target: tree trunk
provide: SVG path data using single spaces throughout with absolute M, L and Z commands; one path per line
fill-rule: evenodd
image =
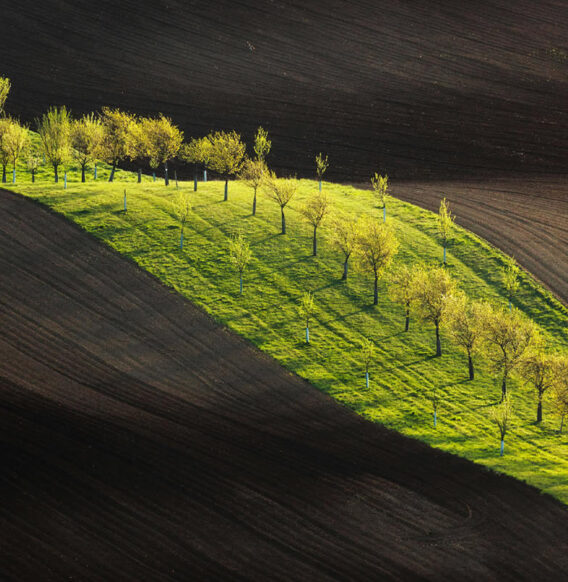
M 344 262 L 344 267 L 343 271 L 342 280 L 347 280 L 348 274 L 348 263 L 349 257 L 347 257 Z
M 165 182 L 165 186 L 169 186 L 169 180 L 168 169 L 168 165 L 166 161 L 164 164 L 164 172 L 165 172 L 164 176 Z
M 446 265 L 446 247 L 444 243 L 443 252 L 443 264 Z
M 566 415 L 562 415 L 561 417 L 561 421 L 559 429 L 559 430 L 560 435 L 563 431 L 563 427 L 565 416 Z
M 386 223 L 386 204 L 383 208 L 383 222 Z
M 197 185 L 198 179 L 197 170 L 197 166 L 194 166 L 194 191 L 197 191 Z
M 243 295 L 243 277 L 241 273 L 240 276 L 240 295 Z
M 308 344 L 310 343 L 309 332 L 309 326 L 306 326 L 305 333 L 306 331 L 306 343 Z
M 257 196 L 257 188 L 254 189 L 254 194 L 252 210 L 252 215 L 255 216 L 256 214 Z
M 54 164 L 54 179 L 55 183 L 58 183 L 58 165 Z
M 97 163 L 95 163 L 94 168 L 94 179 L 97 180 L 97 172 L 98 168 Z
M 32 183 L 35 183 L 35 171 L 33 168 L 31 171 L 32 179 Z
M 441 344 L 439 327 L 439 323 L 437 322 L 435 323 L 436 329 L 436 356 L 439 357 L 442 355 Z
M 537 413 L 537 423 L 538 423 L 542 422 L 543 416 L 543 411 L 542 402 L 543 396 L 542 392 L 539 392 L 538 396 Z
M 6 178 L 6 165 L 3 165 L 2 174 L 2 183 L 6 183 L 7 179 Z
M 378 305 L 378 277 L 379 276 L 375 275 L 374 282 L 374 298 L 373 305 Z
M 86 180 L 85 173 L 85 164 L 83 164 L 81 168 L 81 181 L 83 184 Z
M 320 178 L 319 183 L 319 192 L 323 191 L 322 190 L 322 182 Z
M 113 160 L 113 162 L 111 172 L 109 178 L 109 182 L 113 182 L 114 180 L 114 178 L 116 166 L 117 161 L 115 160 Z
M 286 234 L 286 224 L 284 211 L 284 207 L 281 207 L 281 234 Z
M 505 372 L 503 376 L 502 385 L 502 396 L 501 401 L 502 403 L 507 393 L 507 372 Z
M 369 373 L 367 370 L 366 375 L 366 388 L 369 389 Z
M 410 314 L 410 310 L 407 306 L 406 312 L 405 323 L 405 332 L 408 332 L 409 328 Z
M 314 227 L 313 240 L 313 256 L 317 256 L 317 227 Z
M 228 178 L 225 179 L 224 192 L 224 201 L 227 201 L 228 199 Z
M 501 440 L 500 453 L 501 458 L 504 454 L 504 440 L 503 437 Z
M 474 380 L 474 369 L 473 362 L 471 354 L 468 354 L 468 361 L 469 375 L 469 379 L 470 381 Z
M 137 182 L 140 183 L 141 183 L 142 179 L 142 173 L 140 168 L 138 169 L 138 173 Z
M 180 229 L 180 250 L 183 250 L 184 238 L 184 233 L 183 229 L 184 228 Z

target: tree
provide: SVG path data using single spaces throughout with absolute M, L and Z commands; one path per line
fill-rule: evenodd
M 504 445 L 505 437 L 510 427 L 513 411 L 512 400 L 510 394 L 506 394 L 500 403 L 493 407 L 490 412 L 490 420 L 497 425 L 500 435 L 500 456 L 503 456 L 504 452 Z
M 437 428 L 437 414 L 441 400 L 441 397 L 438 389 L 436 387 L 427 394 L 427 398 L 430 402 L 432 406 L 433 418 L 433 424 L 434 428 Z
M 41 163 L 41 159 L 34 150 L 29 155 L 27 159 L 27 166 L 28 170 L 31 174 L 32 179 L 32 183 L 35 183 L 35 174 Z
M 512 311 L 512 300 L 518 291 L 520 284 L 519 278 L 520 270 L 514 258 L 510 257 L 507 261 L 503 269 L 502 276 L 502 280 L 508 301 L 509 311 Z
M 42 145 L 43 152 L 48 162 L 52 165 L 54 172 L 54 179 L 57 184 L 58 180 L 58 167 L 68 161 L 70 154 L 70 137 L 71 117 L 64 105 L 60 108 L 52 107 L 39 119 L 36 122 Z
M 451 237 L 454 226 L 454 217 L 451 212 L 449 204 L 445 198 L 442 198 L 440 205 L 438 219 L 438 232 L 442 242 L 443 248 L 443 264 L 446 265 L 446 249 L 448 241 Z
M 165 185 L 169 186 L 168 166 L 168 162 L 177 156 L 183 141 L 183 133 L 174 125 L 170 119 L 161 114 L 158 118 L 145 118 L 141 120 L 141 128 L 146 155 L 149 160 L 150 168 L 156 168 L 163 164 L 164 172 Z
M 243 295 L 243 275 L 244 271 L 252 257 L 249 244 L 240 232 L 229 241 L 230 258 L 232 263 L 239 273 L 240 283 L 240 294 Z
M 241 140 L 241 135 L 233 131 L 229 132 L 219 131 L 207 136 L 211 143 L 211 148 L 209 164 L 212 170 L 220 174 L 225 179 L 224 200 L 228 201 L 228 183 L 229 177 L 237 175 L 240 171 L 244 162 L 246 150 L 246 146 Z
M 416 299 L 416 283 L 418 274 L 422 271 L 421 267 L 415 267 L 411 268 L 404 264 L 399 266 L 391 275 L 389 279 L 389 295 L 392 301 L 402 305 L 405 310 L 405 332 L 408 332 L 409 328 L 410 316 L 411 308 Z
M 268 132 L 261 127 L 259 127 L 256 134 L 254 144 L 254 149 L 256 156 L 256 160 L 260 162 L 265 162 L 265 158 L 269 153 L 271 149 L 272 142 L 268 138 Z
M 240 172 L 239 177 L 248 186 L 254 190 L 254 194 L 252 208 L 252 216 L 256 215 L 257 197 L 257 190 L 262 185 L 267 168 L 263 160 L 252 160 L 247 158 L 244 163 L 243 167 Z
M 2 135 L 0 147 L 10 163 L 12 163 L 13 171 L 13 182 L 15 182 L 16 174 L 16 165 L 18 160 L 25 150 L 29 147 L 30 141 L 28 129 L 20 124 L 15 120 L 10 120 L 10 123 Z
M 208 167 L 211 155 L 212 147 L 211 141 L 206 137 L 202 138 L 192 138 L 190 142 L 182 145 L 180 152 L 180 158 L 185 161 L 194 165 L 194 191 L 197 191 L 197 175 L 198 167 L 203 168 L 205 181 L 206 171 Z
M 4 149 L 3 144 L 3 140 L 4 136 L 9 130 L 12 120 L 5 117 L 0 117 L 0 163 L 2 166 L 2 183 L 6 183 L 6 169 L 10 161 L 10 157 L 8 151 Z
M 536 423 L 542 422 L 543 416 L 543 401 L 545 393 L 556 385 L 558 381 L 558 376 L 562 369 L 561 362 L 558 357 L 545 352 L 543 342 L 534 342 L 537 345 L 524 357 L 520 365 L 520 371 L 523 378 L 527 384 L 532 385 L 536 392 L 537 396 L 537 408 Z
M 180 224 L 180 250 L 183 250 L 184 238 L 184 228 L 191 214 L 192 209 L 189 194 L 183 191 L 180 191 L 175 198 L 173 204 L 174 215 L 175 215 Z
M 281 234 L 286 234 L 286 224 L 284 210 L 287 205 L 296 193 L 298 186 L 298 181 L 294 178 L 277 178 L 274 172 L 269 171 L 264 182 L 264 188 L 267 195 L 272 199 L 279 204 L 281 211 Z
M 383 209 L 383 222 L 386 222 L 386 202 L 390 199 L 390 195 L 388 191 L 388 175 L 383 176 L 376 173 L 371 178 L 371 184 L 373 191 L 374 196 L 377 200 L 379 207 Z
M 369 369 L 373 359 L 375 350 L 375 345 L 372 341 L 367 338 L 363 338 L 361 346 L 361 354 L 365 368 L 365 372 L 366 388 L 369 389 Z
M 379 224 L 369 219 L 365 219 L 362 223 L 358 234 L 356 252 L 360 268 L 364 271 L 371 272 L 374 277 L 374 305 L 378 305 L 378 280 L 391 263 L 398 249 L 399 243 L 394 233 L 391 228 L 384 224 Z
M 306 339 L 305 340 L 308 345 L 310 343 L 309 330 L 309 325 L 310 319 L 314 316 L 315 310 L 315 304 L 313 294 L 310 292 L 306 292 L 302 297 L 298 311 L 300 318 L 304 320 L 305 322 Z
M 4 107 L 11 88 L 11 83 L 9 78 L 4 77 L 0 77 L 0 115 L 4 116 Z
M 559 433 L 562 433 L 565 419 L 568 414 L 568 357 L 565 354 L 557 359 L 557 372 L 552 394 L 553 396 L 552 402 L 555 413 L 559 416 L 561 420 L 559 428 Z
M 136 120 L 135 116 L 129 113 L 103 106 L 101 118 L 103 128 L 100 152 L 103 159 L 112 165 L 109 182 L 113 182 L 116 168 L 119 162 L 129 157 L 130 153 L 131 142 L 130 133 Z
M 329 211 L 330 204 L 328 198 L 324 193 L 318 192 L 317 194 L 309 198 L 299 210 L 309 224 L 313 227 L 313 256 L 317 256 L 317 229 L 325 218 Z
M 441 268 L 432 268 L 423 271 L 417 275 L 416 284 L 416 295 L 418 310 L 420 315 L 423 320 L 434 324 L 436 333 L 436 357 L 442 356 L 440 333 L 440 328 L 445 320 L 445 301 L 456 292 L 456 283 L 445 269 Z
M 325 158 L 321 153 L 317 154 L 315 159 L 316 163 L 316 171 L 318 176 L 319 186 L 320 193 L 322 189 L 322 179 L 329 166 L 328 157 L 326 154 Z
M 495 371 L 502 374 L 502 399 L 507 395 L 507 381 L 511 373 L 519 367 L 526 352 L 532 346 L 537 334 L 537 329 L 534 323 L 526 318 L 520 311 L 516 310 L 509 312 L 498 309 L 492 309 L 487 312 L 483 320 L 483 339 L 488 348 L 486 353 Z
M 103 134 L 103 129 L 100 119 L 91 113 L 71 122 L 70 133 L 70 140 L 72 156 L 81 166 L 81 181 L 85 183 L 85 170 L 88 163 L 95 162 L 99 153 Z
M 459 291 L 447 299 L 444 305 L 448 331 L 455 344 L 459 346 L 467 355 L 468 359 L 469 381 L 474 380 L 475 375 L 473 361 L 473 357 L 479 350 L 481 345 L 483 334 L 483 323 L 487 309 L 487 304 L 476 301 L 469 300 L 463 291 Z
M 332 221 L 331 232 L 331 246 L 343 254 L 344 258 L 342 280 L 346 280 L 348 276 L 348 262 L 356 248 L 360 225 L 357 219 L 352 215 L 342 213 L 335 216 Z

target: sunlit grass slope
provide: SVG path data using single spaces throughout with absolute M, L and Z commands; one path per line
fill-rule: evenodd
M 194 212 L 186 227 L 184 251 L 179 249 L 179 230 L 171 204 L 178 190 L 146 177 L 143 185 L 135 184 L 135 175 L 119 171 L 116 184 L 107 184 L 104 169 L 96 182 L 79 183 L 76 171 L 69 174 L 68 188 L 48 182 L 49 171 L 33 186 L 25 172 L 19 172 L 19 183 L 9 188 L 52 207 L 137 263 L 293 371 L 363 416 L 432 445 L 525 480 L 568 503 L 568 437 L 556 433 L 558 422 L 546 404 L 543 426 L 534 425 L 536 402 L 533 392 L 516 380 L 511 383 L 516 413 L 503 458 L 498 457 L 498 433 L 489 420 L 489 409 L 500 397 L 499 379 L 479 360 L 475 382 L 467 381 L 467 363 L 463 354 L 444 337 L 444 356 L 435 359 L 434 328 L 413 318 L 409 332 L 405 334 L 403 309 L 388 300 L 385 282 L 381 282 L 379 306 L 372 307 L 372 278 L 352 270 L 347 282 L 341 282 L 342 258 L 328 245 L 329 225 L 321 228 L 318 258 L 311 257 L 311 230 L 297 210 L 304 200 L 317 190 L 317 182 L 301 181 L 299 192 L 287 209 L 288 235 L 280 236 L 279 207 L 260 194 L 257 216 L 251 216 L 252 191 L 240 183 L 230 182 L 229 201 L 224 203 L 222 182 L 200 183 L 196 194 L 191 183 L 179 183 L 179 188 L 190 192 Z M 504 256 L 470 233 L 458 228 L 448 253 L 448 269 L 470 296 L 504 303 L 500 278 Z M 439 264 L 442 255 L 433 214 L 395 199 L 388 205 L 388 218 L 402 244 L 395 262 Z M 553 347 L 568 346 L 565 308 L 525 273 L 515 305 L 540 324 Z M 373 205 L 371 193 L 325 182 L 324 187 L 335 207 L 356 214 L 369 213 L 382 220 L 382 212 Z M 231 268 L 228 253 L 228 237 L 240 231 L 249 239 L 254 257 L 245 275 L 244 296 L 239 296 L 238 274 Z M 311 345 L 305 345 L 303 323 L 297 315 L 298 300 L 305 291 L 314 291 L 318 314 L 311 327 Z M 376 357 L 372 365 L 370 389 L 365 388 L 364 371 L 359 352 L 362 337 L 372 338 L 376 345 Z M 438 427 L 433 428 L 430 396 L 436 389 L 441 396 Z M 123 212 L 123 192 L 126 187 L 129 210 Z

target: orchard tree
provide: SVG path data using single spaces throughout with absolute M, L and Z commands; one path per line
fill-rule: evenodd
M 483 336 L 483 322 L 488 309 L 487 304 L 481 302 L 470 300 L 463 291 L 458 291 L 447 299 L 444 306 L 448 332 L 454 343 L 464 351 L 468 358 L 469 381 L 474 380 L 475 374 L 473 360 L 473 356 L 478 353 L 481 347 Z
M 2 166 L 2 183 L 6 183 L 6 170 L 8 165 L 10 161 L 10 157 L 7 149 L 4 148 L 4 135 L 9 131 L 12 121 L 10 118 L 2 117 L 0 119 L 0 163 Z
M 164 167 L 164 175 L 165 185 L 169 186 L 168 162 L 177 156 L 183 141 L 183 133 L 174 125 L 170 119 L 161 114 L 158 118 L 145 118 L 141 120 L 141 130 L 146 153 L 151 168 L 156 168 L 163 164 Z
M 543 416 L 543 401 L 545 393 L 557 384 L 559 375 L 562 369 L 561 362 L 558 357 L 546 353 L 542 342 L 534 342 L 536 345 L 523 359 L 520 366 L 520 371 L 522 376 L 526 383 L 535 389 L 537 397 L 537 404 L 536 423 L 542 422 Z
M 305 340 L 308 345 L 310 343 L 309 328 L 309 322 L 313 317 L 315 313 L 315 304 L 313 294 L 310 292 L 306 292 L 302 297 L 298 311 L 300 318 L 305 321 Z
M 243 295 L 243 274 L 245 269 L 248 265 L 252 257 L 249 244 L 241 233 L 239 233 L 230 240 L 229 243 L 230 258 L 233 265 L 239 273 L 240 283 L 240 295 Z
M 437 423 L 439 406 L 442 399 L 438 388 L 435 388 L 427 394 L 427 398 L 430 402 L 432 406 L 433 420 L 433 424 L 434 428 L 437 428 Z
M 388 191 L 388 175 L 383 176 L 376 173 L 371 178 L 371 184 L 373 192 L 379 206 L 379 207 L 383 209 L 383 222 L 386 222 L 386 202 L 390 199 L 390 195 Z
M 258 159 L 254 160 L 247 158 L 244 163 L 239 175 L 239 177 L 245 184 L 253 189 L 254 193 L 252 208 L 252 216 L 256 215 L 257 199 L 257 191 L 262 185 L 267 168 L 263 160 Z
M 198 168 L 202 168 L 204 181 L 206 181 L 206 173 L 211 157 L 212 146 L 211 141 L 206 137 L 201 138 L 192 138 L 190 142 L 182 145 L 180 152 L 181 159 L 194 165 L 194 191 L 197 191 L 197 176 Z
M 373 274 L 374 278 L 374 297 L 373 304 L 378 305 L 378 280 L 389 266 L 398 250 L 399 244 L 393 230 L 385 224 L 378 224 L 374 221 L 367 218 L 362 222 L 360 230 L 358 234 L 356 251 L 359 265 L 362 270 Z
M 391 275 L 389 279 L 389 295 L 392 301 L 403 306 L 405 310 L 405 332 L 408 332 L 409 326 L 411 309 L 416 300 L 416 285 L 419 275 L 422 271 L 422 267 L 416 266 L 411 268 L 405 264 L 397 267 Z
M 435 326 L 436 338 L 436 357 L 442 356 L 440 333 L 440 328 L 446 319 L 445 302 L 456 292 L 456 283 L 445 269 L 437 267 L 425 270 L 418 274 L 416 281 L 416 295 L 418 311 L 423 320 L 431 323 Z
M 486 353 L 495 371 L 502 374 L 502 400 L 507 394 L 507 381 L 512 372 L 519 368 L 526 354 L 536 341 L 537 337 L 537 330 L 536 325 L 519 311 L 515 309 L 511 312 L 495 309 L 490 309 L 483 319 L 483 338 L 487 348 Z
M 509 311 L 512 311 L 512 300 L 518 291 L 520 284 L 519 278 L 520 270 L 514 258 L 510 257 L 507 261 L 503 269 L 502 276 L 502 280 L 508 301 Z
M 0 116 L 3 116 L 5 111 L 4 107 L 11 88 L 11 83 L 9 78 L 4 77 L 0 77 Z
M 261 127 L 259 127 L 255 136 L 254 145 L 254 149 L 256 156 L 256 161 L 260 162 L 265 163 L 266 156 L 270 153 L 271 149 L 272 142 L 268 138 L 268 132 Z
M 15 120 L 9 120 L 11 121 L 6 130 L 3 132 L 1 145 L 0 146 L 2 150 L 6 155 L 13 168 L 13 178 L 12 180 L 15 184 L 16 178 L 16 168 L 17 162 L 21 155 L 26 151 L 30 144 L 29 133 L 27 128 L 21 125 Z
M 100 152 L 101 157 L 112 166 L 111 172 L 109 178 L 109 182 L 113 182 L 116 168 L 119 162 L 129 157 L 131 142 L 130 133 L 136 120 L 135 116 L 129 113 L 116 109 L 112 109 L 105 106 L 102 110 L 101 119 L 103 128 Z
M 70 141 L 72 157 L 78 162 L 81 167 L 81 181 L 85 183 L 85 172 L 87 164 L 97 162 L 102 140 L 103 132 L 103 128 L 100 119 L 91 113 L 71 122 L 70 131 Z
M 375 345 L 372 341 L 367 338 L 364 338 L 361 345 L 361 355 L 365 368 L 365 376 L 366 388 L 369 389 L 369 372 L 370 366 L 373 360 L 375 351 Z
M 440 205 L 438 219 L 438 231 L 443 247 L 443 264 L 446 265 L 446 252 L 447 244 L 452 235 L 454 227 L 454 217 L 451 212 L 449 204 L 445 198 L 442 198 Z
M 334 216 L 332 220 L 331 231 L 331 244 L 334 249 L 342 253 L 344 258 L 342 280 L 347 280 L 348 274 L 348 261 L 356 249 L 360 224 L 358 220 L 351 214 L 341 213 Z
M 300 212 L 313 229 L 313 239 L 312 252 L 313 256 L 317 256 L 317 230 L 329 212 L 330 203 L 325 193 L 319 192 L 317 194 L 309 198 L 300 209 Z
M 556 378 L 552 394 L 552 402 L 554 411 L 560 418 L 559 433 L 562 433 L 565 419 L 568 414 L 568 356 L 565 354 L 558 358 L 557 363 L 557 369 Z
M 179 222 L 180 226 L 180 250 L 183 250 L 184 238 L 184 228 L 191 215 L 192 210 L 190 198 L 189 194 L 183 191 L 180 191 L 175 198 L 173 204 L 173 208 L 174 214 Z
M 318 176 L 319 186 L 319 191 L 322 192 L 322 182 L 323 176 L 327 170 L 329 166 L 328 157 L 327 155 L 323 156 L 322 153 L 317 154 L 315 159 L 316 165 L 316 171 Z
M 490 412 L 490 419 L 498 428 L 500 436 L 500 456 L 504 456 L 504 449 L 505 437 L 510 427 L 513 414 L 512 400 L 510 394 L 506 394 L 500 403 L 493 407 Z
M 241 140 L 241 135 L 233 131 L 229 132 L 219 131 L 207 136 L 211 143 L 211 147 L 209 165 L 211 169 L 225 178 L 224 201 L 228 201 L 228 182 L 230 177 L 238 174 L 243 166 L 245 158 L 246 146 Z
M 35 175 L 37 170 L 41 164 L 41 160 L 40 156 L 38 156 L 36 151 L 32 151 L 28 156 L 26 161 L 28 170 L 31 173 L 32 183 L 35 183 Z
M 286 225 L 284 209 L 297 192 L 298 186 L 298 181 L 294 178 L 277 178 L 273 171 L 269 171 L 264 182 L 264 189 L 267 195 L 280 206 L 281 214 L 281 234 L 286 234 Z
M 58 170 L 59 166 L 67 162 L 70 156 L 70 138 L 71 120 L 70 113 L 63 105 L 62 108 L 52 107 L 43 115 L 41 119 L 36 120 L 38 132 L 40 136 L 43 152 L 47 161 L 52 165 L 54 172 L 54 179 L 57 184 L 58 180 Z

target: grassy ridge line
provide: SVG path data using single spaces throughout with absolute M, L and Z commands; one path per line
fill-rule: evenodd
M 555 432 L 557 421 L 545 413 L 543 428 L 532 425 L 536 403 L 532 392 L 513 383 L 517 416 L 504 458 L 498 458 L 498 435 L 488 419 L 488 407 L 499 398 L 499 382 L 481 361 L 475 382 L 467 382 L 466 358 L 446 341 L 444 357 L 432 358 L 435 338 L 431 327 L 412 321 L 410 333 L 403 334 L 403 309 L 388 301 L 383 283 L 377 308 L 372 308 L 372 280 L 352 272 L 347 285 L 341 282 L 341 257 L 328 249 L 325 224 L 321 231 L 319 258 L 310 257 L 311 232 L 296 210 L 304 198 L 317 189 L 317 182 L 301 181 L 300 193 L 287 210 L 289 235 L 279 236 L 279 210 L 275 204 L 261 197 L 257 217 L 250 216 L 251 190 L 232 182 L 229 203 L 223 203 L 221 182 L 202 183 L 195 195 L 190 184 L 180 184 L 192 194 L 194 213 L 186 231 L 186 249 L 178 250 L 178 230 L 171 207 L 175 187 L 165 188 L 162 183 L 129 184 L 129 211 L 121 213 L 124 184 L 75 183 L 72 174 L 68 189 L 44 183 L 16 185 L 15 190 L 51 206 L 132 259 L 294 371 L 364 416 L 441 448 L 528 481 L 568 503 L 568 444 Z M 450 270 L 470 296 L 506 301 L 501 296 L 500 273 L 504 255 L 460 227 L 448 253 Z M 394 199 L 389 205 L 389 218 L 402 242 L 397 261 L 440 263 L 442 247 L 437 243 L 435 217 L 429 212 Z M 565 308 L 525 273 L 516 305 L 539 323 L 554 345 L 566 345 Z M 251 242 L 254 258 L 245 276 L 245 297 L 238 297 L 238 278 L 228 265 L 227 236 L 240 229 Z M 335 206 L 354 213 L 373 212 L 378 220 L 380 211 L 372 206 L 371 193 L 344 186 L 324 185 Z M 296 313 L 297 300 L 305 289 L 315 292 L 318 309 L 310 347 L 303 344 L 303 325 Z M 377 343 L 377 360 L 371 370 L 371 388 L 365 390 L 362 365 L 358 359 L 358 345 L 364 335 Z M 438 429 L 432 429 L 431 406 L 426 396 L 435 387 L 444 395 Z M 135 181 L 133 176 L 123 172 L 121 179 Z

